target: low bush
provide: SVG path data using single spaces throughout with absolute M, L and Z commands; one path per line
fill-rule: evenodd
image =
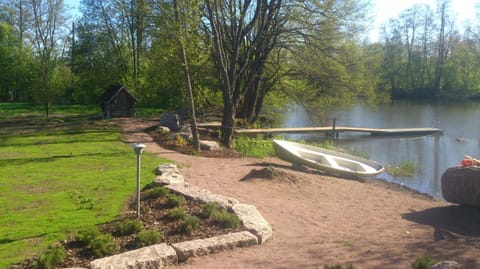
M 404 161 L 399 164 L 389 165 L 386 168 L 387 173 L 393 176 L 394 177 L 413 177 L 414 174 L 417 169 L 418 171 L 418 169 L 412 161 Z
M 202 218 L 210 218 L 214 220 L 217 225 L 223 228 L 233 228 L 237 227 L 240 223 L 240 220 L 236 214 L 228 212 L 228 211 L 222 208 L 217 204 L 215 203 L 210 202 L 205 204 L 204 203 L 201 215 Z
M 227 210 L 222 209 L 222 210 L 216 212 L 212 217 L 218 225 L 219 226 L 223 228 L 234 228 L 240 225 L 240 220 L 236 214 L 225 211 Z
M 201 217 L 204 218 L 209 218 L 213 216 L 217 211 L 218 213 L 219 208 L 220 208 L 218 204 L 212 202 L 208 202 L 202 206 L 202 210 Z
M 186 213 L 185 213 L 184 209 L 177 207 L 178 208 L 174 208 L 167 211 L 166 216 L 168 219 L 173 220 L 180 220 L 185 218 L 186 217 Z
M 259 137 L 253 138 L 246 136 L 239 136 L 232 141 L 232 148 L 236 151 L 240 153 L 245 156 L 252 157 L 257 157 L 257 158 L 269 156 L 273 156 L 274 154 L 272 143 L 272 140 L 266 140 Z
M 180 221 L 177 227 L 177 232 L 180 233 L 185 233 L 189 234 L 195 229 L 199 226 L 200 220 L 195 216 L 187 215 L 184 219 L 180 220 Z
M 412 269 L 430 269 L 435 263 L 435 262 L 428 254 L 424 254 L 415 260 L 412 264 Z
M 78 231 L 75 237 L 75 242 L 76 242 L 83 246 L 87 246 L 97 237 L 101 234 L 97 226 L 88 226 Z
M 176 207 L 181 205 L 185 202 L 185 198 L 182 196 L 176 195 L 172 193 L 171 193 L 167 195 L 166 194 L 167 202 L 166 200 L 166 205 L 169 207 Z
M 164 187 L 161 187 L 157 186 L 152 188 L 147 189 L 144 193 L 144 199 L 157 199 L 163 197 L 165 197 L 171 193 L 170 190 Z
M 108 234 L 103 234 L 99 236 L 98 236 L 94 239 L 92 241 L 89 246 L 91 250 L 96 257 L 103 257 L 109 255 L 110 255 L 116 251 L 118 247 L 112 235 Z
M 188 140 L 186 139 L 181 135 L 177 135 L 175 138 L 175 145 L 178 147 L 184 146 L 188 145 Z
M 36 268 L 41 269 L 51 269 L 55 268 L 65 260 L 66 253 L 64 248 L 60 246 L 56 246 L 56 247 L 51 248 L 46 251 L 39 256 L 36 263 Z
M 141 222 L 137 220 L 124 220 L 124 221 L 116 223 L 115 228 L 115 234 L 120 236 L 129 235 L 137 233 L 141 231 L 143 227 Z
M 137 234 L 137 235 L 133 243 L 134 248 L 139 248 L 147 246 L 152 245 L 158 242 L 162 237 L 160 233 L 156 231 L 148 231 L 144 230 Z

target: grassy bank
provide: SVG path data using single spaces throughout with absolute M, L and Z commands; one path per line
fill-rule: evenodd
M 48 121 L 28 107 L 14 107 L 6 108 L 4 104 L 0 104 L 1 115 L 0 120 L 0 269 L 42 251 L 54 242 L 64 238 L 80 227 L 107 222 L 115 218 L 135 191 L 136 180 L 135 155 L 129 145 L 121 142 L 119 128 L 110 121 L 98 120 L 90 120 L 82 114 L 89 110 L 81 107 L 80 111 L 64 111 L 62 116 L 54 114 Z M 158 164 L 166 161 L 146 153 L 142 155 L 142 185 L 152 181 L 153 171 Z M 65 114 L 76 114 L 76 117 L 64 117 Z M 17 116 L 29 112 L 28 116 Z
M 43 116 L 45 113 L 45 106 L 37 104 L 37 105 L 25 103 L 0 103 L 0 119 L 6 119 L 15 116 Z M 49 112 L 54 118 L 55 115 L 72 116 L 77 115 L 95 117 L 101 117 L 101 110 L 99 105 L 55 105 L 50 108 Z M 135 111 L 135 115 L 138 117 L 158 117 L 166 110 L 160 108 L 141 106 L 136 106 Z

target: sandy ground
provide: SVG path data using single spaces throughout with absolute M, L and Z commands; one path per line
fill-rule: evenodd
M 244 158 L 237 159 L 207 158 L 184 155 L 164 149 L 155 144 L 149 136 L 142 131 L 146 128 L 155 125 L 159 121 L 135 119 L 129 120 L 121 120 L 126 142 L 145 142 L 148 151 L 176 162 L 187 182 L 256 206 L 273 228 L 273 237 L 263 245 L 230 251 L 192 259 L 177 267 L 184 268 L 322 268 L 326 265 L 345 265 L 352 264 L 357 268 L 410 268 L 413 261 L 423 254 L 428 254 L 436 260 L 454 260 L 460 263 L 462 268 L 480 268 L 480 210 L 432 200 L 425 197 L 376 180 L 365 183 L 327 176 L 312 170 L 300 171 L 293 170 L 289 164 L 275 158 L 258 159 Z M 287 175 L 271 180 L 248 177 L 252 169 L 260 169 L 269 165 L 282 169 Z

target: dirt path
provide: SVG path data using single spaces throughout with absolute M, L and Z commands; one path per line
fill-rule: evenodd
M 121 120 L 126 142 L 146 142 L 148 151 L 177 162 L 187 182 L 256 206 L 273 228 L 273 237 L 263 245 L 257 247 L 241 249 L 193 259 L 177 267 L 182 268 L 322 268 L 326 265 L 345 265 L 352 264 L 357 268 L 408 268 L 415 259 L 426 253 L 438 260 L 455 260 L 465 268 L 480 268 L 480 210 L 457 206 L 443 202 L 434 201 L 391 185 L 375 182 L 364 183 L 326 176 L 311 170 L 303 172 L 292 170 L 289 164 L 275 158 L 259 159 L 243 158 L 239 159 L 209 158 L 189 156 L 166 150 L 156 145 L 148 135 L 143 132 L 145 128 L 156 125 L 158 121 L 135 120 Z M 270 180 L 255 178 L 244 179 L 252 169 L 260 169 L 270 164 L 285 171 L 288 175 Z

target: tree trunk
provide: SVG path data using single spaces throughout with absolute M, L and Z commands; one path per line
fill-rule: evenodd
M 187 93 L 189 99 L 190 107 L 191 125 L 193 140 L 193 148 L 196 153 L 201 151 L 198 131 L 196 119 L 196 112 L 194 99 L 189 65 L 185 49 L 183 42 L 180 42 L 182 59 L 183 63 L 183 68 Z
M 179 50 L 182 63 L 182 67 L 184 75 L 185 82 L 185 86 L 187 94 L 189 101 L 190 109 L 191 125 L 193 140 L 193 150 L 198 153 L 201 151 L 198 131 L 196 119 L 196 112 L 194 100 L 192 82 L 189 61 L 186 50 L 186 43 L 188 39 L 187 29 L 181 29 L 185 23 L 182 18 L 186 18 L 184 16 L 180 17 L 180 12 L 177 0 L 173 2 L 174 7 L 175 19 L 179 27 L 179 40 L 180 46 Z
M 236 111 L 235 106 L 230 102 L 225 102 L 224 107 L 222 124 L 221 131 L 221 139 L 222 143 L 225 147 L 230 148 L 231 146 L 231 142 L 233 135 L 233 133 L 235 122 Z
M 436 96 L 440 93 L 442 73 L 443 71 L 444 56 L 445 42 L 445 7 L 446 3 L 442 3 L 441 10 L 441 21 L 439 38 L 438 49 L 437 63 L 435 71 L 434 88 L 434 95 Z

